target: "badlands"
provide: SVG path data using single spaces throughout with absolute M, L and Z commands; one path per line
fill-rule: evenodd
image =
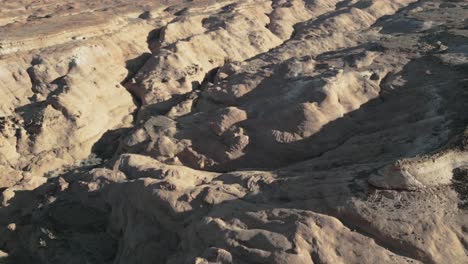
M 462 0 L 99 0 L 0 0 L 0 263 L 77 264 L 199 264 L 218 263 L 225 264 L 412 263 L 468 264 L 468 1 Z

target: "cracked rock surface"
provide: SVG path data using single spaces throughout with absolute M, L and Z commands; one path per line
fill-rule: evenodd
M 460 0 L 225 0 L 159 1 L 137 0 L 60 1 L 56 0 L 0 1 L 0 263 L 182 264 L 287 263 L 468 263 L 468 2 Z

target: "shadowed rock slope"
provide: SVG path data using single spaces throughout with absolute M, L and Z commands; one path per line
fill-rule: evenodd
M 0 263 L 195 263 L 468 263 L 468 4 L 464 1 L 420 0 L 386 0 L 158 1 L 14 1 L 0 1 L 0 233 Z

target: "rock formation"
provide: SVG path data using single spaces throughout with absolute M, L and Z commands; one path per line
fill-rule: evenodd
M 307 263 L 468 263 L 468 5 L 467 1 L 419 0 L 226 0 L 158 1 L 138 0 L 0 1 L 0 263 L 173 263 Z

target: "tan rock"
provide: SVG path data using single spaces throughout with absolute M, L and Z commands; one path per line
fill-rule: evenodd
M 468 144 L 466 79 L 466 21 L 468 6 L 464 1 L 367 0 L 363 1 L 245 0 L 150 1 L 146 0 L 0 1 L 0 218 L 0 263 L 171 263 L 467 263 L 468 220 L 467 207 Z

